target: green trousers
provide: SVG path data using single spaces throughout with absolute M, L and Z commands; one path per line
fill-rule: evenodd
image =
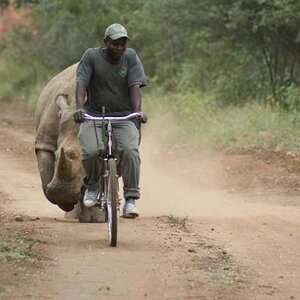
M 138 148 L 139 144 L 139 132 L 135 125 L 132 121 L 119 121 L 117 122 L 112 122 L 113 132 L 113 137 L 116 144 L 116 149 L 120 159 L 123 182 L 124 198 L 126 199 L 130 197 L 136 199 L 140 197 L 139 187 L 140 171 L 140 157 Z M 80 124 L 79 137 L 81 147 L 82 161 L 85 172 L 85 176 L 84 183 L 87 189 L 99 189 L 99 178 L 101 171 L 101 165 L 99 155 L 104 152 L 104 142 L 102 136 L 102 121 L 88 121 Z

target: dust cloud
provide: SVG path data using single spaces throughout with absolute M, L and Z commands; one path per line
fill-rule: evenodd
M 182 150 L 180 146 L 174 149 L 165 146 L 172 137 L 177 134 L 174 121 L 170 115 L 163 117 L 151 119 L 143 128 L 142 133 L 142 141 L 140 150 L 142 163 L 141 168 L 141 198 L 137 203 L 141 217 L 154 217 L 164 215 L 170 215 L 193 218 L 204 217 L 238 217 L 243 216 L 256 215 L 261 208 L 250 205 L 239 195 L 235 195 L 223 189 L 224 175 L 224 168 L 221 157 L 208 149 L 202 149 L 196 153 L 186 150 Z M 61 212 L 57 207 L 48 202 L 42 194 L 39 182 L 38 187 L 40 193 L 37 197 L 39 201 L 33 201 L 40 206 L 40 198 L 44 198 L 43 205 L 43 212 L 39 215 L 48 214 L 51 210 L 51 215 L 57 217 Z M 36 205 L 32 205 L 30 209 L 34 212 L 38 212 L 40 208 L 34 209 Z M 27 200 L 23 199 L 25 210 Z
M 212 216 L 235 215 L 235 206 L 242 201 L 234 197 L 220 188 L 223 176 L 222 164 L 220 160 L 214 153 L 207 150 L 202 150 L 198 153 L 189 153 L 189 151 L 179 150 L 172 151 L 166 149 L 165 145 L 166 139 L 170 138 L 174 121 L 169 116 L 162 119 L 152 119 L 144 126 L 141 147 L 141 157 L 142 161 L 141 176 L 141 198 L 138 203 L 138 206 L 142 216 L 155 216 L 172 214 L 178 216 L 187 216 L 191 217 Z

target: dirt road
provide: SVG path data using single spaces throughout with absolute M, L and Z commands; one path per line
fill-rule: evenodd
M 25 243 L 19 236 L 34 237 L 30 250 L 34 254 L 29 257 L 14 258 L 2 255 L 8 248 L 0 245 L 0 299 L 296 299 L 300 298 L 300 240 L 299 177 L 298 168 L 293 168 L 296 160 L 288 160 L 289 153 L 285 155 L 262 152 L 247 154 L 216 154 L 202 153 L 190 159 L 183 150 L 168 151 L 162 160 L 152 142 L 152 124 L 147 127 L 143 137 L 142 158 L 142 199 L 138 205 L 142 216 L 137 220 L 120 220 L 118 248 L 109 248 L 106 238 L 106 224 L 81 224 L 74 220 L 65 219 L 63 213 L 45 199 L 42 193 L 33 150 L 34 133 L 31 117 L 15 113 L 2 113 L 0 131 L 0 215 L 1 219 L 0 242 L 17 235 L 16 242 Z

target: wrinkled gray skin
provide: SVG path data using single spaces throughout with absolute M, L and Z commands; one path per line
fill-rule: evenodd
M 70 211 L 73 207 L 81 198 L 81 190 L 84 173 L 82 166 L 80 152 L 80 147 L 78 137 L 79 126 L 73 120 L 73 113 L 75 109 L 75 76 L 77 64 L 71 66 L 54 77 L 47 85 L 42 92 L 37 103 L 35 117 L 36 131 L 35 150 L 38 163 L 38 167 L 41 178 L 43 191 L 47 199 L 52 203 L 58 205 L 63 211 Z

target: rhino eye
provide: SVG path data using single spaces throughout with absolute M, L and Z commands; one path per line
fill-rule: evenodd
M 62 117 L 62 112 L 60 110 L 58 113 L 58 118 L 61 119 Z

